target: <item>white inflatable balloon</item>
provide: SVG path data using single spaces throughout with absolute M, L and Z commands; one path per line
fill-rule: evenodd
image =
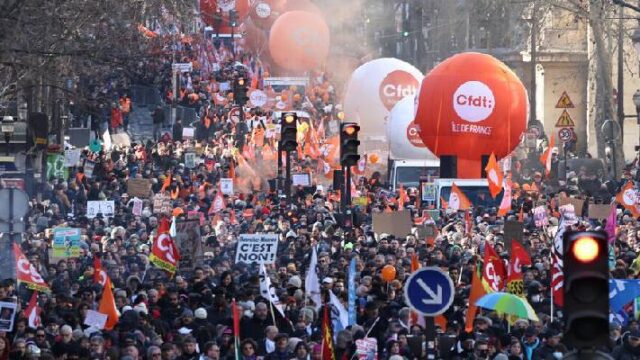
M 390 155 L 391 159 L 419 159 L 424 160 L 437 158 L 431 152 L 423 143 L 419 133 L 419 126 L 413 122 L 415 105 L 413 96 L 407 96 L 398 102 L 390 112 L 386 128 L 386 132 L 389 143 Z
M 393 58 L 380 58 L 366 63 L 357 68 L 352 74 L 347 86 L 344 102 L 345 121 L 352 121 L 360 123 L 362 139 L 385 140 L 386 130 L 386 123 L 389 112 L 397 102 L 409 95 L 412 99 L 417 92 L 424 76 L 419 70 L 409 63 Z

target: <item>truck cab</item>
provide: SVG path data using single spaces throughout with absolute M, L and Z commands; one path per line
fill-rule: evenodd
M 437 178 L 439 174 L 440 161 L 438 159 L 428 160 L 410 160 L 390 160 L 389 169 L 389 184 L 392 191 L 396 191 L 402 184 L 404 188 L 413 187 L 419 188 L 421 178 Z
M 454 182 L 459 189 L 468 197 L 474 207 L 492 208 L 491 207 L 499 208 L 503 195 L 502 191 L 494 200 L 491 196 L 488 185 L 487 179 L 435 179 L 436 197 L 437 208 L 442 208 L 442 203 L 441 199 L 448 200 L 450 195 L 452 186 Z

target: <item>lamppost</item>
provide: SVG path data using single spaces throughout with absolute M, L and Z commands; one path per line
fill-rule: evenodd
M 2 120 L 1 129 L 1 130 L 4 135 L 6 146 L 6 156 L 10 156 L 9 146 L 10 148 L 10 141 L 12 136 L 14 132 L 14 118 L 11 116 L 4 116 Z

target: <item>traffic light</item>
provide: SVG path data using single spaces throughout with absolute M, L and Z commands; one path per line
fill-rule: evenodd
M 564 278 L 564 295 L 565 337 L 568 343 L 577 349 L 594 348 L 607 345 L 609 337 L 609 287 L 608 250 L 608 237 L 606 233 L 601 231 L 571 231 L 564 234 L 564 260 L 563 264 Z
M 238 25 L 238 15 L 236 10 L 230 10 L 229 13 L 229 25 L 232 27 L 237 27 Z
M 358 134 L 360 127 L 355 123 L 341 123 L 340 142 L 340 162 L 342 166 L 353 166 L 357 164 L 360 157 L 358 153 L 358 147 L 360 143 L 358 139 Z
M 233 89 L 235 102 L 240 106 L 244 106 L 249 99 L 247 95 L 248 90 L 246 80 L 242 77 L 240 77 L 235 80 Z
M 286 112 L 282 113 L 281 122 L 281 148 L 286 151 L 293 151 L 297 150 L 298 145 L 297 140 L 297 120 L 298 118 L 296 112 Z

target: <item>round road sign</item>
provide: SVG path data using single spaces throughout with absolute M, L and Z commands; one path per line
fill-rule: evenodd
M 558 133 L 559 138 L 564 142 L 568 142 L 573 139 L 574 135 L 573 128 L 561 128 Z

